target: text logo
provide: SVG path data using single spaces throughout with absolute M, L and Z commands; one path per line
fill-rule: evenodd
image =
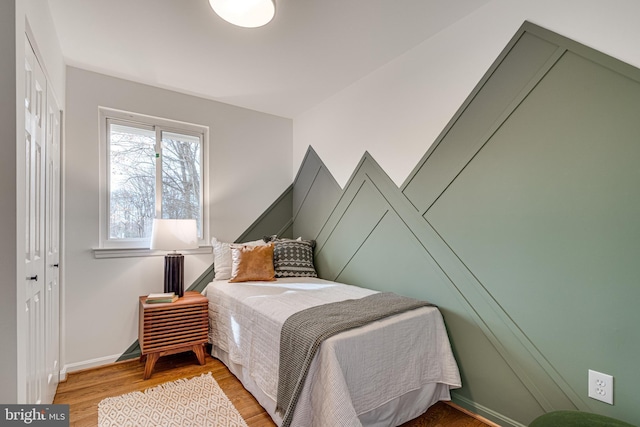
M 62 405 L 58 404 L 54 405 L 25 405 L 12 404 L 8 405 L 0 405 L 0 427 L 11 426 L 27 426 L 50 427 L 69 427 L 69 405 Z

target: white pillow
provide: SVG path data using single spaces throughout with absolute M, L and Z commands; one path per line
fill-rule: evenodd
M 231 278 L 232 268 L 232 254 L 231 249 L 235 246 L 255 246 L 266 245 L 267 243 L 262 239 L 238 244 L 232 243 L 220 242 L 213 236 L 212 242 L 214 257 L 214 271 L 215 275 L 214 280 L 228 280 Z

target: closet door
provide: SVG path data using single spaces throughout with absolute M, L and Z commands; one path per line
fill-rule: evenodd
M 46 375 L 45 403 L 53 402 L 59 380 L 60 328 L 60 290 L 59 283 L 60 275 L 59 271 L 60 229 L 60 168 L 61 112 L 50 89 L 47 95 L 46 152 L 45 181 L 45 242 L 46 246 L 45 261 L 45 300 L 44 315 L 45 319 Z
M 46 380 L 46 370 L 45 309 L 45 214 L 45 184 L 45 156 L 46 102 L 46 78 L 36 59 L 33 49 L 27 40 L 25 44 L 25 195 L 26 202 L 25 255 L 26 276 L 25 281 L 26 343 L 27 347 L 26 374 L 26 393 L 27 403 L 43 403 Z

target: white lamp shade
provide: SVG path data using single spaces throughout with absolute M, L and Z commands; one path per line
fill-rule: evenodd
M 212 9 L 224 20 L 238 26 L 252 28 L 263 26 L 272 20 L 275 14 L 275 4 L 274 0 L 209 0 Z
M 165 250 L 174 250 L 193 249 L 198 248 L 197 224 L 195 219 L 154 219 L 153 223 L 150 249 Z

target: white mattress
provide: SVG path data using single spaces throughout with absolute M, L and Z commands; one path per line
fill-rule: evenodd
M 461 386 L 458 369 L 452 353 L 440 311 L 433 307 L 426 307 L 387 318 L 369 325 L 339 334 L 325 341 L 315 357 L 295 411 L 292 425 L 314 427 L 327 426 L 398 425 L 423 413 L 435 401 L 449 399 L 449 389 Z M 279 426 L 281 419 L 275 412 L 277 393 L 280 331 L 283 323 L 291 314 L 312 306 L 370 295 L 376 291 L 318 279 L 297 278 L 266 282 L 230 283 L 216 280 L 207 286 L 206 293 L 209 300 L 210 324 L 210 341 L 213 345 L 212 354 L 224 362 L 267 411 Z

